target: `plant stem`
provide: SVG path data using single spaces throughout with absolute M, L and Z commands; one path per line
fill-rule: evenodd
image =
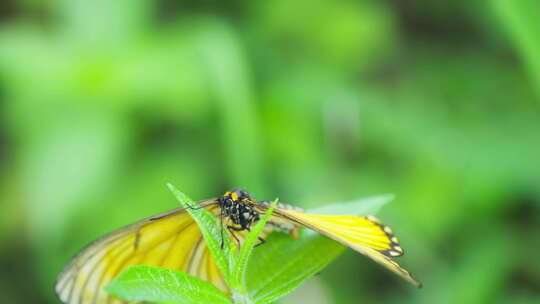
M 250 295 L 241 292 L 233 291 L 233 302 L 236 304 L 251 304 L 256 303 L 248 296 Z
M 236 303 L 246 304 L 253 303 L 249 296 L 246 284 L 246 275 L 249 258 L 254 248 L 258 238 L 270 216 L 278 203 L 278 199 L 276 199 L 270 206 L 266 212 L 252 229 L 250 233 L 247 236 L 241 248 L 238 256 L 235 261 L 235 265 L 231 274 L 231 280 L 233 292 L 233 298 Z

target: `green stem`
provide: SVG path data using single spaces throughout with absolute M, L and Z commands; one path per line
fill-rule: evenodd
M 251 304 L 255 303 L 249 296 L 247 293 L 235 293 L 237 292 L 233 293 L 233 302 L 236 304 Z
M 277 198 L 270 206 L 267 211 L 254 227 L 251 232 L 247 235 L 246 239 L 242 246 L 231 275 L 231 280 L 233 291 L 233 298 L 236 303 L 246 304 L 249 303 L 253 303 L 249 296 L 246 284 L 246 275 L 249 259 L 260 234 L 264 228 L 265 225 L 276 206 L 278 202 Z

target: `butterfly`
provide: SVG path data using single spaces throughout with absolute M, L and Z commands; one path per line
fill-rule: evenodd
M 64 304 L 119 304 L 128 303 L 106 293 L 103 287 L 107 285 L 121 272 L 129 266 L 138 265 L 158 266 L 170 269 L 183 271 L 213 284 L 225 292 L 230 291 L 205 242 L 199 227 L 184 208 L 178 208 L 142 220 L 102 236 L 85 247 L 71 260 L 58 277 L 54 290 Z M 403 255 L 403 250 L 391 229 L 372 216 L 322 215 L 305 213 L 302 209 L 287 204 L 278 204 L 272 214 L 256 246 L 265 244 L 264 237 L 274 230 L 291 234 L 292 238 L 297 238 L 300 227 L 307 227 L 349 247 L 367 256 L 416 286 L 420 287 L 421 283 L 412 277 L 410 273 L 390 258 Z M 199 202 L 191 208 L 205 208 L 221 219 L 222 241 L 225 234 L 230 234 L 236 242 L 240 245 L 250 229 L 270 207 L 270 201 L 256 201 L 244 190 L 237 189 L 227 192 L 219 197 Z

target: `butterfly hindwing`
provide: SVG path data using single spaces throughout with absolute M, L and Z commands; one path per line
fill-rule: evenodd
M 110 283 L 118 274 L 129 266 L 142 264 L 150 266 L 158 266 L 170 269 L 180 270 L 207 281 L 227 292 L 228 288 L 204 241 L 199 227 L 188 213 L 181 209 L 174 210 L 130 225 L 108 234 L 93 242 L 76 255 L 60 275 L 56 284 L 56 291 L 61 300 L 67 304 L 91 304 L 127 303 L 111 296 L 104 291 L 103 287 Z M 215 213 L 219 212 L 219 208 L 214 205 L 206 208 Z

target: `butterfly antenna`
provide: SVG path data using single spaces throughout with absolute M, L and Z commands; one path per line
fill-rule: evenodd
M 190 204 L 188 204 L 188 209 L 196 210 L 207 207 L 213 205 L 217 204 L 220 202 L 216 199 L 208 199 L 210 200 L 201 201 L 198 206 L 194 206 Z

